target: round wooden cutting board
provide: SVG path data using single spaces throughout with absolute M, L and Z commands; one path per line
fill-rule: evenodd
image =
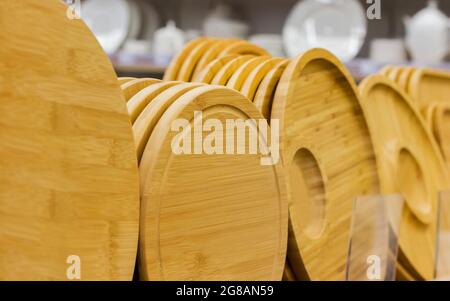
M 66 17 L 67 7 L 59 0 L 2 1 L 0 8 L 0 41 L 0 109 L 2 113 L 0 131 L 0 280 L 77 280 L 79 270 L 81 280 L 131 280 L 134 272 L 138 238 L 139 201 L 138 170 L 132 131 L 125 103 L 111 63 L 84 22 Z
M 183 64 L 187 58 L 196 47 L 202 43 L 208 40 L 208 38 L 204 37 L 200 37 L 187 43 L 179 54 L 174 58 L 172 60 L 166 70 L 164 74 L 163 79 L 165 81 L 173 81 L 177 79 L 178 75 L 179 72 Z
M 270 56 L 269 52 L 266 50 L 254 44 L 247 41 L 241 40 L 239 40 L 234 42 L 225 48 L 218 56 L 219 57 L 220 57 L 231 54 L 247 55 L 262 56 Z
M 211 62 L 216 59 L 223 50 L 223 49 L 232 44 L 236 42 L 236 39 L 217 39 L 209 48 L 203 55 L 200 59 L 197 64 L 194 72 L 194 76 L 198 74 L 200 72 Z
M 266 74 L 262 81 L 259 85 L 254 98 L 253 102 L 258 109 L 268 121 L 271 117 L 272 102 L 274 98 L 276 89 L 278 85 L 280 78 L 289 62 L 288 60 L 279 63 L 270 71 Z
M 138 161 L 140 161 L 145 147 L 150 136 L 159 119 L 168 107 L 180 96 L 194 88 L 201 86 L 201 84 L 189 83 L 179 83 L 156 95 L 140 114 L 133 124 L 133 130 L 137 151 Z M 149 166 L 145 165 L 140 167 L 141 171 Z
M 381 192 L 387 194 L 401 192 L 405 200 L 405 205 L 400 226 L 399 249 L 399 261 L 406 270 L 419 275 L 424 279 L 429 280 L 433 278 L 435 252 L 437 196 L 440 191 L 450 187 L 447 173 L 444 163 L 437 146 L 419 115 L 418 111 L 413 107 L 409 98 L 399 87 L 381 76 L 372 76 L 361 82 L 360 89 L 362 97 L 362 103 L 372 135 L 377 155 Z
M 378 178 L 373 147 L 363 113 L 359 103 L 357 89 L 350 74 L 340 61 L 326 50 L 313 49 L 290 61 L 280 80 L 272 106 L 272 125 L 275 118 L 280 121 L 280 148 L 287 175 L 290 224 L 288 256 L 291 267 L 299 280 L 344 280 L 348 248 L 353 198 L 362 195 L 378 194 Z
M 200 72 L 194 77 L 192 81 L 195 82 L 199 82 L 206 83 L 210 84 L 214 78 L 217 73 L 228 63 L 238 57 L 238 55 L 231 54 L 233 55 L 227 55 L 223 57 L 219 58 L 216 59 L 211 62 Z
M 161 80 L 150 78 L 142 78 L 138 79 L 135 79 L 127 82 L 121 85 L 122 92 L 123 96 L 127 102 L 136 94 L 143 89 L 152 84 L 161 82 L 159 81 Z
M 134 123 L 136 119 L 142 111 L 153 99 L 155 97 L 164 91 L 173 86 L 179 82 L 172 81 L 167 82 L 162 82 L 153 84 L 148 86 L 140 91 L 136 94 L 128 101 L 127 106 L 131 118 L 131 122 Z
M 142 158 L 150 168 L 140 175 L 146 180 L 142 187 L 140 250 L 140 271 L 142 279 L 161 280 L 280 280 L 283 272 L 287 237 L 287 202 L 280 165 L 266 166 L 260 164 L 261 155 L 245 154 L 241 155 L 211 154 L 204 152 L 195 155 L 174 153 L 173 145 L 182 142 L 191 141 L 190 131 L 173 130 L 174 121 L 183 120 L 192 127 L 200 125 L 198 119 L 194 119 L 194 112 L 201 112 L 205 123 L 213 120 L 225 126 L 227 120 L 246 119 L 251 118 L 258 120 L 264 119 L 253 105 L 239 93 L 223 87 L 209 86 L 194 89 L 181 96 L 166 110 L 153 131 Z M 208 133 L 202 133 L 203 141 L 207 141 Z M 216 128 L 221 135 L 225 134 Z
M 284 62 L 288 62 L 288 60 L 283 58 L 276 58 L 276 57 L 267 60 L 261 63 L 252 70 L 248 76 L 244 81 L 241 87 L 240 92 L 250 100 L 253 101 L 256 92 L 262 80 L 269 71 L 279 64 Z
M 136 79 L 132 77 L 119 77 L 118 80 L 119 84 L 121 85 L 126 83 L 130 81 Z
M 202 57 L 210 48 L 212 46 L 218 41 L 214 39 L 207 39 L 198 44 L 195 48 L 192 49 L 183 62 L 177 76 L 177 80 L 187 82 L 189 82 L 194 75 L 194 71 L 198 63 Z
M 233 74 L 227 82 L 226 86 L 235 90 L 240 91 L 241 88 L 245 81 L 248 77 L 250 73 L 262 63 L 264 63 L 271 59 L 270 57 L 263 56 L 259 56 L 251 59 L 240 66 Z
M 241 66 L 249 61 L 259 57 L 257 57 L 252 55 L 241 55 L 243 56 L 239 56 L 225 64 L 221 70 L 215 75 L 211 82 L 211 84 L 218 85 L 226 85 L 228 81 L 233 75 Z

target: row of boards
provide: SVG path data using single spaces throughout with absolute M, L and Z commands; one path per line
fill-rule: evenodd
M 406 201 L 401 223 L 398 274 L 404 279 L 429 279 L 433 278 L 437 201 L 438 192 L 449 187 L 447 170 L 438 146 L 419 108 L 401 86 L 381 75 L 370 76 L 358 88 L 342 63 L 326 50 L 314 49 L 291 60 L 270 57 L 265 50 L 244 41 L 201 38 L 192 42 L 173 60 L 163 80 L 122 78 L 118 82 L 109 60 L 82 21 L 67 19 L 65 6 L 57 0 L 33 1 L 26 0 L 0 4 L 0 19 L 5 20 L 0 36 L 6 45 L 0 49 L 0 222 L 0 279 L 67 279 L 73 256 L 81 260 L 81 279 L 131 279 L 136 265 L 136 253 L 141 280 L 274 280 L 287 279 L 342 280 L 345 276 L 353 197 L 364 195 L 402 193 Z M 174 155 L 172 141 L 204 141 L 206 133 L 196 136 L 187 131 L 177 133 L 172 130 L 173 121 L 184 119 L 195 128 L 195 111 L 220 122 L 239 119 L 263 120 L 265 125 L 279 126 L 280 161 L 268 166 L 260 164 L 262 154 L 216 154 Z M 430 81 L 431 90 L 445 89 L 445 80 Z M 420 96 L 428 99 L 424 87 Z

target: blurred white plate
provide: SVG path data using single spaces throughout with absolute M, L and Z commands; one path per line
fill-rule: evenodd
M 160 27 L 160 19 L 159 15 L 157 11 L 150 2 L 149 0 L 136 0 L 141 10 L 142 18 L 141 31 L 140 38 L 142 39 L 152 41 L 155 31 Z
M 332 52 L 338 57 L 345 62 L 349 61 L 357 55 L 363 45 L 367 30 L 367 22 L 365 12 L 358 0 L 305 0 L 296 4 L 290 13 L 285 23 L 283 30 L 283 40 L 287 54 L 291 57 L 297 56 L 298 54 L 311 48 L 319 47 L 324 48 Z
M 131 9 L 129 3 L 124 0 L 87 0 L 82 2 L 81 15 L 83 19 L 97 38 L 104 50 L 109 54 L 115 53 L 122 45 L 128 36 L 131 19 Z
M 256 34 L 249 37 L 249 41 L 267 50 L 273 56 L 280 57 L 284 57 L 285 53 L 283 45 L 283 40 L 281 35 L 277 34 Z
M 130 22 L 129 29 L 127 37 L 127 40 L 134 40 L 138 38 L 141 29 L 142 19 L 142 13 L 141 8 L 139 4 L 136 0 L 127 0 L 130 8 Z

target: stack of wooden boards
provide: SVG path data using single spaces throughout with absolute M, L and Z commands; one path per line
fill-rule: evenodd
M 445 105 L 448 74 L 428 70 L 388 73 L 393 81 L 379 75 L 369 77 L 357 88 L 348 71 L 337 58 L 325 50 L 313 49 L 291 60 L 272 57 L 263 49 L 241 40 L 202 38 L 192 41 L 172 62 L 162 81 L 153 79 L 116 78 L 111 64 L 83 22 L 66 18 L 66 7 L 57 0 L 34 1 L 24 0 L 0 4 L 0 19 L 5 21 L 0 30 L 0 38 L 6 43 L 0 49 L 0 214 L 0 279 L 67 279 L 73 257 L 81 259 L 81 280 L 131 279 L 137 254 L 141 280 L 281 280 L 344 280 L 353 200 L 358 195 L 402 193 L 406 201 L 401 223 L 398 274 L 401 279 L 429 279 L 433 278 L 437 201 L 437 193 L 450 187 L 446 168 L 435 137 L 444 151 L 446 117 L 436 117 Z M 266 126 L 279 127 L 281 161 L 268 166 L 261 165 L 261 154 L 212 154 L 193 149 L 193 154 L 176 154 L 172 143 L 187 142 L 193 146 L 206 140 L 208 132 L 174 131 L 173 122 L 186 120 L 184 129 L 194 129 L 201 121 L 194 116 L 198 114 L 223 124 L 228 120 L 263 120 Z
M 280 123 L 281 154 L 287 175 L 290 222 L 288 258 L 284 276 L 285 280 L 304 279 L 324 280 L 329 279 L 343 279 L 348 242 L 351 201 L 356 195 L 380 193 L 388 194 L 401 192 L 407 202 L 402 219 L 398 273 L 400 279 L 431 279 L 433 275 L 438 192 L 449 187 L 447 173 L 436 143 L 427 128 L 428 123 L 445 154 L 445 132 L 448 97 L 445 90 L 450 76 L 444 72 L 425 70 L 386 68 L 382 71 L 391 81 L 375 75 L 366 79 L 357 90 L 345 67 L 328 52 L 317 49 L 311 50 L 292 60 L 261 55 L 216 53 L 215 59 L 207 48 L 204 56 L 192 51 L 201 43 L 209 43 L 211 49 L 224 44 L 233 45 L 239 41 L 202 38 L 192 42 L 174 59 L 164 79 L 180 79 L 175 70 L 190 70 L 190 81 L 224 85 L 239 91 L 251 101 L 271 123 L 275 120 Z M 402 87 L 414 92 L 417 105 L 402 91 Z M 181 58 L 196 57 L 197 65 L 190 59 L 188 64 Z M 419 111 L 424 113 L 426 121 L 420 116 Z M 433 102 L 428 98 L 434 93 Z

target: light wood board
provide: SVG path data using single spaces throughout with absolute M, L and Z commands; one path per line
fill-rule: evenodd
M 252 55 L 243 55 L 237 57 L 229 62 L 216 74 L 211 82 L 211 84 L 218 85 L 226 85 L 228 81 L 239 68 L 250 60 L 258 58 Z
M 177 80 L 180 81 L 189 82 L 194 75 L 194 71 L 199 61 L 202 57 L 210 48 L 212 46 L 217 42 L 215 39 L 208 39 L 203 41 L 190 51 L 190 52 L 186 57 L 180 68 L 179 72 L 177 76 Z
M 82 21 L 66 18 L 67 6 L 58 0 L 24 1 L 3 1 L 0 5 L 0 101 L 1 120 L 0 131 L 0 280 L 69 280 L 67 274 L 77 261 L 66 261 L 73 255 L 80 259 L 81 280 L 131 280 L 133 275 L 138 242 L 139 195 L 137 161 L 129 117 L 113 67 L 89 29 Z
M 149 166 L 148 171 L 140 175 L 146 180 L 142 187 L 140 251 L 140 271 L 142 279 L 162 280 L 280 280 L 283 272 L 287 235 L 287 206 L 282 174 L 279 164 L 274 166 L 261 166 L 259 155 L 189 155 L 185 154 L 175 155 L 171 146 L 180 133 L 171 129 L 173 120 L 181 118 L 193 122 L 194 111 L 201 111 L 204 118 L 216 118 L 224 123 L 226 119 L 252 118 L 257 120 L 263 118 L 247 99 L 237 92 L 221 87 L 208 86 L 194 89 L 184 94 L 167 109 L 156 126 L 149 140 L 141 163 Z
M 256 94 L 253 100 L 254 104 L 267 120 L 270 120 L 271 116 L 272 103 L 274 98 L 276 89 L 278 85 L 280 79 L 285 69 L 289 62 L 290 61 L 286 60 L 277 64 L 270 72 L 268 72 L 258 87 Z
M 276 66 L 280 63 L 286 62 L 289 60 L 282 58 L 272 58 L 263 62 L 262 62 L 252 70 L 244 81 L 239 91 L 250 100 L 253 101 L 256 92 L 261 82 L 267 73 Z
M 264 63 L 271 59 L 270 58 L 270 57 L 263 56 L 259 56 L 252 59 L 251 59 L 243 64 L 235 71 L 227 82 L 226 86 L 229 88 L 239 91 L 244 83 L 244 82 L 248 77 L 250 73 L 262 63 Z
M 343 280 L 345 276 L 353 198 L 362 195 L 378 194 L 378 178 L 374 152 L 370 136 L 359 101 L 356 87 L 350 74 L 340 61 L 326 50 L 313 49 L 292 60 L 284 72 L 278 85 L 272 107 L 271 120 L 278 119 L 280 123 L 280 147 L 284 166 L 287 172 L 288 194 L 291 231 L 289 235 L 288 256 L 291 267 L 299 280 Z
M 160 80 L 151 78 L 142 78 L 138 79 L 135 79 L 127 82 L 121 85 L 122 92 L 123 96 L 127 102 L 136 94 L 143 89 L 148 86 L 152 84 L 160 82 Z
M 448 177 L 443 160 L 435 143 L 421 118 L 419 112 L 412 106 L 410 98 L 395 85 L 381 76 L 371 76 L 361 83 L 360 88 L 363 106 L 371 132 L 377 154 L 377 159 L 380 177 L 380 185 L 382 193 L 388 194 L 401 192 L 405 200 L 405 205 L 400 226 L 399 249 L 399 261 L 402 266 L 411 273 L 415 273 L 424 279 L 429 280 L 433 277 L 434 267 L 436 227 L 436 211 L 438 192 L 449 187 Z
M 218 72 L 228 63 L 238 57 L 238 55 L 232 54 L 231 54 L 214 60 L 210 63 L 200 72 L 194 77 L 192 81 L 195 82 L 199 82 L 206 83 L 210 84 Z
M 162 92 L 171 87 L 175 85 L 180 82 L 172 81 L 163 81 L 165 82 L 155 83 L 143 89 L 136 94 L 128 101 L 127 106 L 130 115 L 131 121 L 133 124 L 144 108 L 158 95 Z
M 153 97 L 149 104 L 144 108 L 133 124 L 133 130 L 138 160 L 140 161 L 147 142 L 151 134 L 159 119 L 168 107 L 179 97 L 185 93 L 201 85 L 202 84 L 186 83 L 180 83 L 169 88 L 164 91 L 160 91 L 159 95 L 153 95 Z M 149 166 L 141 166 L 139 170 L 145 170 Z
M 172 60 L 166 70 L 163 77 L 163 80 L 168 81 L 173 81 L 177 79 L 178 75 L 179 72 L 184 62 L 193 49 L 194 49 L 200 44 L 209 39 L 205 37 L 200 37 L 187 43 L 177 56 L 173 59 Z

